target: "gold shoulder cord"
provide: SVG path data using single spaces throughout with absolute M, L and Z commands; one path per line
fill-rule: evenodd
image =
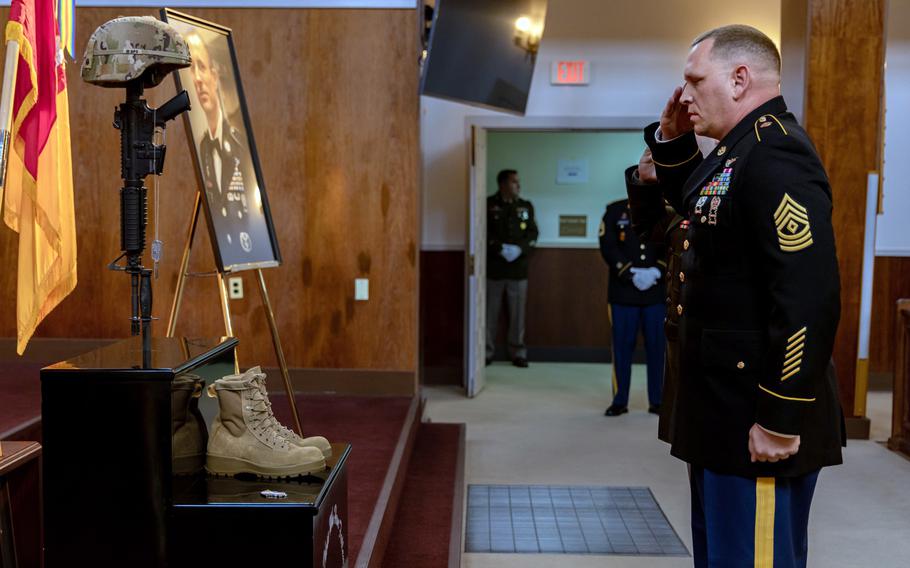
M 776 122 L 781 129 L 785 136 L 789 134 L 786 129 L 780 121 L 775 116 L 771 114 L 767 114 L 760 117 L 755 121 L 754 126 L 754 130 L 758 141 L 761 142 L 762 140 L 758 130 L 759 128 L 759 124 L 766 123 L 768 118 L 769 118 Z

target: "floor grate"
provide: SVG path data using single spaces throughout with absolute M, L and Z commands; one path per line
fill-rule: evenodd
M 652 556 L 688 556 L 688 551 L 668 521 L 648 487 L 545 486 L 535 485 L 470 485 L 468 493 L 465 552 L 647 555 Z

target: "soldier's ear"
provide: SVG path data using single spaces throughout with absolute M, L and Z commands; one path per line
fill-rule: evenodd
M 745 65 L 739 64 L 731 71 L 730 81 L 733 99 L 737 101 L 741 99 L 747 91 L 751 83 L 751 73 L 749 68 Z

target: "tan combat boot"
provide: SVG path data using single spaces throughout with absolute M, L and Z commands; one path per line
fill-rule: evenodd
M 175 378 L 171 386 L 172 404 L 172 472 L 177 475 L 190 475 L 202 470 L 205 462 L 207 431 L 204 419 L 199 411 L 198 402 L 204 386 L 204 380 L 195 375 L 185 374 Z
M 314 447 L 320 450 L 326 459 L 332 457 L 332 450 L 330 442 L 324 437 L 320 436 L 314 436 L 302 437 L 292 430 L 281 424 L 272 413 L 272 418 L 274 422 L 273 426 L 293 444 L 302 447 Z M 266 381 L 266 374 L 262 372 L 260 366 L 249 368 L 247 373 L 251 373 L 254 377 L 259 388 L 268 401 Z M 271 414 L 271 404 L 269 400 L 268 405 Z
M 217 475 L 232 475 L 240 473 L 250 473 L 263 477 L 290 477 L 315 473 L 325 470 L 325 460 L 321 452 L 313 447 L 300 447 L 291 443 L 275 426 L 267 396 L 260 389 L 252 372 L 248 371 L 241 375 L 231 375 L 215 381 L 209 389 L 214 390 L 219 402 L 220 412 L 213 422 L 208 444 L 206 470 Z

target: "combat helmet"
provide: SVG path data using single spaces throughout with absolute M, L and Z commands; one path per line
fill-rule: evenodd
M 155 87 L 172 71 L 189 66 L 191 59 L 187 44 L 180 34 L 169 24 L 148 16 L 136 17 L 121 17 L 108 21 L 97 28 L 88 41 L 83 59 L 81 70 L 82 79 L 86 82 L 104 87 L 125 87 L 127 83 L 141 78 L 143 87 Z

